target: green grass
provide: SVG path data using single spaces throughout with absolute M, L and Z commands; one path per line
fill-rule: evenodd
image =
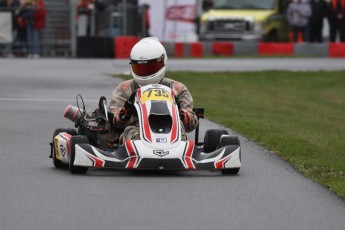
M 305 175 L 328 187 L 345 199 L 345 71 L 333 72 L 299 72 L 277 71 L 263 71 L 265 72 L 227 73 L 169 72 L 165 74 L 170 78 L 183 82 L 192 93 L 195 106 L 204 107 L 206 118 L 229 127 L 269 149 L 288 161 Z

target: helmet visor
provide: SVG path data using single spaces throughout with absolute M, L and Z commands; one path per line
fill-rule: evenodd
M 152 75 L 156 73 L 160 70 L 165 66 L 164 59 L 164 55 L 161 56 L 161 57 L 149 60 L 135 60 L 131 59 L 131 65 L 133 73 L 139 76 L 145 77 L 148 76 Z

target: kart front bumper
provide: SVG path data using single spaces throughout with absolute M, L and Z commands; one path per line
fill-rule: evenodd
M 141 141 L 127 141 L 125 145 L 120 147 L 114 152 L 105 152 L 89 144 L 77 144 L 75 148 L 75 158 L 73 164 L 75 166 L 94 168 L 128 169 L 169 170 L 218 170 L 236 168 L 241 168 L 241 149 L 239 145 L 229 145 L 218 149 L 210 153 L 205 153 L 195 146 L 193 141 L 182 142 L 177 148 L 165 150 L 149 149 L 143 147 Z

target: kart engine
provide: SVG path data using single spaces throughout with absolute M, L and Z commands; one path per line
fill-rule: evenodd
M 90 114 L 88 114 L 85 110 L 84 104 L 82 109 L 75 106 L 69 105 L 66 109 L 63 116 L 75 123 L 75 127 L 78 128 L 78 135 L 84 135 L 88 137 L 89 143 L 98 147 L 103 150 L 110 151 L 113 149 L 114 143 L 112 130 L 112 114 L 108 112 L 106 98 L 102 96 L 99 102 L 99 107 Z

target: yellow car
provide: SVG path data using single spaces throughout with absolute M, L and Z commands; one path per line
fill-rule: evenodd
M 289 35 L 290 27 L 286 15 L 286 11 L 289 1 L 287 0 L 214 0 L 209 8 L 211 8 L 201 15 L 199 25 L 199 40 L 251 40 L 276 42 L 281 41 L 289 41 Z

